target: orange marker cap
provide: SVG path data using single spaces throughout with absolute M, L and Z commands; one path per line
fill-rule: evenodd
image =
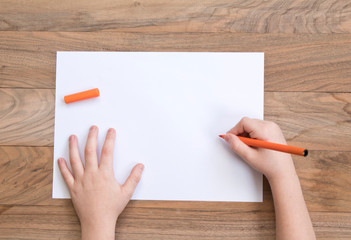
M 93 89 L 77 93 L 65 96 L 64 99 L 64 100 L 66 104 L 78 101 L 85 100 L 91 98 L 97 97 L 100 96 L 99 90 L 100 89 L 97 88 Z

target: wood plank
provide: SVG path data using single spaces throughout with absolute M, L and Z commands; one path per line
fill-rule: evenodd
M 0 193 L 1 203 L 10 204 L 37 204 L 43 202 L 47 202 L 47 200 L 51 198 L 52 180 L 52 169 L 53 147 L 4 147 L 0 146 L 0 154 L 2 158 L 0 168 L 0 185 L 1 183 Z
M 289 144 L 295 145 L 314 150 L 351 151 L 351 124 L 350 120 L 351 114 L 351 93 L 313 93 L 291 92 L 287 93 L 279 92 L 269 92 L 265 94 L 265 119 L 277 122 L 280 126 Z
M 121 1 L 105 0 L 97 2 L 93 0 L 77 1 L 64 0 L 55 2 L 49 0 L 31 1 L 11 0 L 13 1 L 1 1 L 0 6 L 0 30 L 7 31 L 96 31 L 106 30 L 144 32 L 237 32 L 262 33 L 351 33 L 351 7 L 348 0 L 330 0 L 324 1 L 312 0 L 308 1 L 298 0 L 291 1 L 273 0 L 263 1 L 259 0 L 247 1 L 213 0 L 193 1 L 168 1 L 164 0 L 136 1 L 119 0 Z
M 0 204 L 5 205 L 28 205 L 71 206 L 70 200 L 63 200 L 51 199 L 52 169 L 52 160 L 53 154 L 51 147 L 10 147 L 0 146 L 0 153 L 2 160 L 0 167 L 1 184 L 0 195 Z M 351 183 L 351 163 L 349 160 L 351 157 L 351 152 L 312 151 L 308 158 L 294 157 L 295 164 L 301 183 L 307 205 L 310 211 L 342 212 L 346 211 L 351 212 L 351 190 L 349 187 Z M 273 211 L 273 203 L 270 188 L 268 183 L 265 178 L 264 185 L 264 203 L 227 203 L 205 202 L 184 202 L 162 201 L 132 201 L 129 205 L 133 208 L 137 208 L 160 209 L 169 208 L 186 211 L 190 209 L 194 211 L 229 211 L 229 210 L 253 212 L 262 211 Z
M 176 33 L 172 34 L 164 33 L 153 34 L 104 32 L 94 33 L 61 33 L 35 32 L 31 33 L 23 32 L 1 32 L 0 37 L 0 87 L 39 88 L 55 88 L 56 51 L 179 51 L 242 52 L 265 52 L 265 91 L 307 91 L 330 92 L 351 92 L 351 34 L 323 35 L 318 34 L 314 35 L 268 34 L 238 34 Z
M 275 229 L 274 212 L 259 211 L 255 212 L 235 209 L 228 209 L 225 211 L 218 211 L 211 209 L 201 211 L 190 209 L 154 208 L 141 208 L 128 206 L 120 217 L 117 226 L 116 231 L 118 239 L 234 239 L 273 239 L 275 236 Z M 68 239 L 80 239 L 80 228 L 78 220 L 71 206 L 0 206 L 0 234 L 3 238 L 10 239 L 28 238 L 43 239 L 61 238 Z M 337 213 L 312 212 L 311 216 L 318 239 L 349 239 L 351 236 L 351 212 Z
M 267 92 L 265 95 L 265 119 L 277 122 L 281 127 L 289 144 L 300 146 L 313 150 L 350 151 L 351 133 L 351 124 L 350 120 L 351 110 L 351 93 L 319 93 L 297 92 Z M 0 89 L 0 112 L 1 116 L 0 127 L 0 145 L 46 146 L 53 146 L 54 124 L 54 91 L 50 89 L 3 89 Z
M 0 155 L 2 159 L 0 166 L 0 184 L 3 186 L 0 189 L 0 204 L 15 205 L 71 205 L 71 200 L 51 199 L 52 183 L 53 147 L 18 147 L 0 146 Z M 199 203 L 195 204 L 192 202 L 174 202 L 172 206 L 180 208 L 195 207 L 199 209 L 215 208 L 217 204 L 211 203 Z M 265 199 L 264 209 L 268 210 L 272 210 L 272 197 L 268 183 L 265 179 L 264 186 L 264 201 Z M 133 205 L 145 207 L 161 207 L 162 203 L 155 201 L 137 201 Z M 257 211 L 262 204 L 246 203 L 241 203 L 237 208 L 245 207 Z M 231 207 L 230 203 L 222 205 L 226 208 Z M 163 207 L 169 207 L 165 201 Z
M 351 156 L 351 152 L 318 151 L 311 151 L 308 157 L 305 158 L 297 156 L 293 156 L 294 162 L 300 181 L 307 206 L 310 211 L 316 211 L 341 212 L 345 211 L 350 212 L 351 208 L 351 188 L 349 188 L 351 181 L 351 164 L 350 160 Z
M 14 0 L 0 2 L 0 111 L 0 239 L 80 239 L 80 226 L 70 200 L 51 200 L 56 51 L 156 51 L 265 52 L 265 119 L 277 122 L 281 127 L 290 144 L 306 147 L 312 150 L 307 158 L 293 157 L 318 239 L 351 239 L 351 162 L 351 120 L 351 5 L 349 0 L 306 1 L 302 0 L 234 1 L 225 0 L 183 1 L 136 1 L 88 0 L 82 1 Z M 264 203 L 177 202 L 171 201 L 131 201 L 121 216 L 116 231 L 118 239 L 275 239 L 274 209 L 268 181 L 264 179 Z
M 55 99 L 54 90 L 50 89 L 41 90 L 31 89 L 0 89 L 0 103 L 1 101 L 0 110 L 0 144 L 5 145 L 27 145 L 40 146 L 53 145 L 54 123 L 55 111 L 54 113 L 55 103 Z

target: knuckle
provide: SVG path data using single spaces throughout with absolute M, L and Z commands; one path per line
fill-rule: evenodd
M 107 146 L 105 146 L 102 150 L 101 154 L 104 155 L 112 155 L 113 153 L 113 149 Z
M 135 188 L 139 182 L 141 177 L 141 174 L 137 172 L 131 175 L 131 180 L 134 187 Z
M 129 188 L 125 187 L 126 188 L 123 188 L 124 195 L 125 195 L 129 198 L 131 198 L 133 194 L 133 190 L 132 192 Z
M 271 133 L 272 131 L 276 131 L 280 130 L 280 129 L 279 125 L 274 122 L 269 121 L 269 123 L 268 121 L 266 125 L 267 131 L 266 129 L 267 133 Z
M 270 128 L 275 129 L 280 127 L 274 122 L 271 121 L 269 122 L 268 123 L 270 127 Z
M 236 152 L 237 151 L 239 146 L 237 142 L 231 140 L 230 143 L 232 149 Z
M 133 196 L 133 191 L 127 191 L 127 195 L 129 199 L 130 198 Z
M 245 116 L 245 117 L 242 118 L 241 121 L 243 124 L 247 123 L 249 119 L 249 118 Z
M 79 167 L 80 163 L 81 165 L 81 160 L 80 159 L 72 158 L 71 159 L 71 166 L 75 168 Z
M 138 184 L 139 180 L 139 178 L 137 174 L 133 174 L 135 175 L 131 176 L 131 180 L 134 186 L 136 186 Z
M 271 128 L 269 125 L 264 125 L 261 130 L 263 135 L 266 136 L 268 136 L 270 133 L 272 129 Z
M 95 150 L 96 151 L 93 147 L 89 146 L 88 145 L 85 149 L 85 153 L 86 155 L 90 155 L 94 154 Z
M 76 161 L 71 159 L 71 164 L 72 168 L 76 168 L 78 165 L 78 161 Z

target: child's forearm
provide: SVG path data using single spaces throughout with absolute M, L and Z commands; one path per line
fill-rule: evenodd
M 298 177 L 295 172 L 282 176 L 281 178 L 269 179 L 273 195 L 275 209 L 276 215 L 276 238 L 280 240 L 295 239 L 303 240 L 304 239 L 315 239 L 315 236 L 313 228 L 305 202 L 303 196 L 300 184 Z

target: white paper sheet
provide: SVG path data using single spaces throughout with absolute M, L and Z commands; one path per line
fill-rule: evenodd
M 69 193 L 58 168 L 57 159 L 62 156 L 68 161 L 68 138 L 72 133 L 77 135 L 82 157 L 89 127 L 94 124 L 99 127 L 99 144 L 98 151 L 100 151 L 107 129 L 113 127 L 118 132 L 114 155 L 114 170 L 116 179 L 122 184 L 136 163 L 142 162 L 145 166 L 141 182 L 131 199 L 158 200 L 232 201 L 262 202 L 262 175 L 254 170 L 232 152 L 224 141 L 217 136 L 232 128 L 244 116 L 263 119 L 264 80 L 264 53 L 225 53 L 139 52 L 57 52 L 54 161 L 53 176 L 53 198 L 70 198 Z M 64 103 L 64 95 L 99 87 L 101 96 L 96 98 L 69 104 Z

